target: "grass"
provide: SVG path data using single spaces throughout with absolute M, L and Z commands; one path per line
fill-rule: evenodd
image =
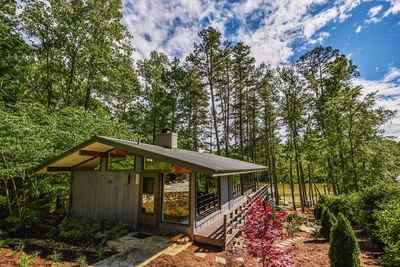
M 290 185 L 289 183 L 279 183 L 278 188 L 280 199 L 280 203 L 284 205 L 292 205 L 292 199 Z M 299 186 L 298 184 L 294 184 L 294 195 L 296 204 L 300 204 L 300 197 Z M 326 194 L 332 193 L 328 191 L 328 189 L 325 184 L 320 183 L 316 184 L 316 185 L 319 191 L 322 195 L 326 193 L 328 193 Z M 306 184 L 307 196 L 309 193 L 309 184 Z M 260 187 L 266 184 L 265 182 L 260 182 Z M 315 195 L 315 190 L 314 193 Z

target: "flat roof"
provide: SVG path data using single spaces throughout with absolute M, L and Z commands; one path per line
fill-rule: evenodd
M 107 152 L 114 149 L 122 149 L 137 155 L 167 162 L 178 166 L 192 169 L 193 171 L 205 173 L 215 176 L 231 174 L 262 171 L 268 167 L 252 163 L 207 153 L 191 151 L 175 148 L 165 148 L 160 146 L 113 138 L 101 136 L 94 136 L 93 138 L 75 147 L 53 159 L 37 168 L 34 173 L 53 173 L 68 172 L 67 168 L 72 168 L 83 163 L 90 161 L 94 157 L 86 155 L 80 155 L 79 150 L 87 150 L 99 152 Z M 49 167 L 58 167 L 56 168 L 47 168 Z

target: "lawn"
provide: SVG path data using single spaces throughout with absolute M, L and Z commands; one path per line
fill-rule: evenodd
M 280 203 L 284 205 L 292 205 L 292 198 L 291 194 L 290 185 L 289 183 L 279 183 L 278 188 L 280 199 Z M 319 191 L 322 195 L 326 193 L 327 194 L 331 193 L 331 191 L 327 188 L 325 184 L 321 183 L 318 183 L 314 185 L 316 185 Z M 294 194 L 296 203 L 300 203 L 300 197 L 299 186 L 296 182 L 296 184 L 294 184 Z M 308 193 L 309 195 L 309 184 L 306 184 L 307 195 Z M 265 182 L 260 182 L 260 187 L 266 184 Z M 314 190 L 314 194 L 315 196 L 315 192 Z

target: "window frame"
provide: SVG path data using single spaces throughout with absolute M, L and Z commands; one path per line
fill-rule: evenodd
M 171 163 L 170 163 L 160 160 L 149 157 L 143 156 L 142 164 L 141 169 L 144 171 L 156 171 L 165 172 L 167 173 L 172 171 L 173 164 Z M 146 160 L 149 159 L 150 159 L 165 163 L 171 165 L 171 169 L 148 169 L 144 168 L 146 167 Z
M 136 155 L 125 155 L 128 156 L 132 156 L 133 158 L 133 165 L 131 169 L 112 169 L 110 168 L 111 164 L 111 159 L 110 155 L 115 149 L 112 150 L 107 152 L 106 159 L 106 170 L 109 171 L 126 171 L 130 172 L 135 171 L 136 167 L 137 157 Z
M 194 212 L 195 214 L 195 221 L 198 222 L 199 222 L 211 215 L 219 211 L 221 211 L 221 177 L 219 176 L 214 176 L 203 174 L 204 175 L 210 179 L 217 179 L 217 202 L 218 200 L 217 206 L 205 215 L 202 215 L 198 213 L 198 195 L 197 197 L 198 187 L 197 183 L 198 175 L 202 173 L 196 173 L 195 178 L 195 208 Z
M 166 174 L 169 174 L 173 172 L 167 171 L 161 171 L 161 207 L 160 212 L 161 222 L 164 223 L 168 223 L 182 225 L 188 226 L 190 225 L 191 215 L 191 196 L 190 192 L 191 188 L 191 177 L 193 173 L 184 173 L 189 175 L 189 182 L 188 201 L 189 199 L 188 206 L 189 215 L 188 213 L 188 219 L 187 223 L 183 222 L 172 221 L 166 220 L 164 218 L 164 181 Z
M 232 196 L 234 200 L 239 198 L 244 195 L 243 184 L 242 174 L 237 174 L 233 175 L 232 176 Z M 239 178 L 240 184 L 238 184 L 240 189 L 240 193 L 236 193 L 235 195 L 234 185 L 235 187 L 234 180 L 234 176 L 237 175 L 239 176 Z

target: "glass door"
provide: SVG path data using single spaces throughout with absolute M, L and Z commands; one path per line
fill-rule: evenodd
M 159 189 L 159 177 L 158 173 L 142 173 L 141 177 L 140 186 L 140 209 L 139 222 L 144 225 L 157 227 L 158 219 L 158 211 Z

